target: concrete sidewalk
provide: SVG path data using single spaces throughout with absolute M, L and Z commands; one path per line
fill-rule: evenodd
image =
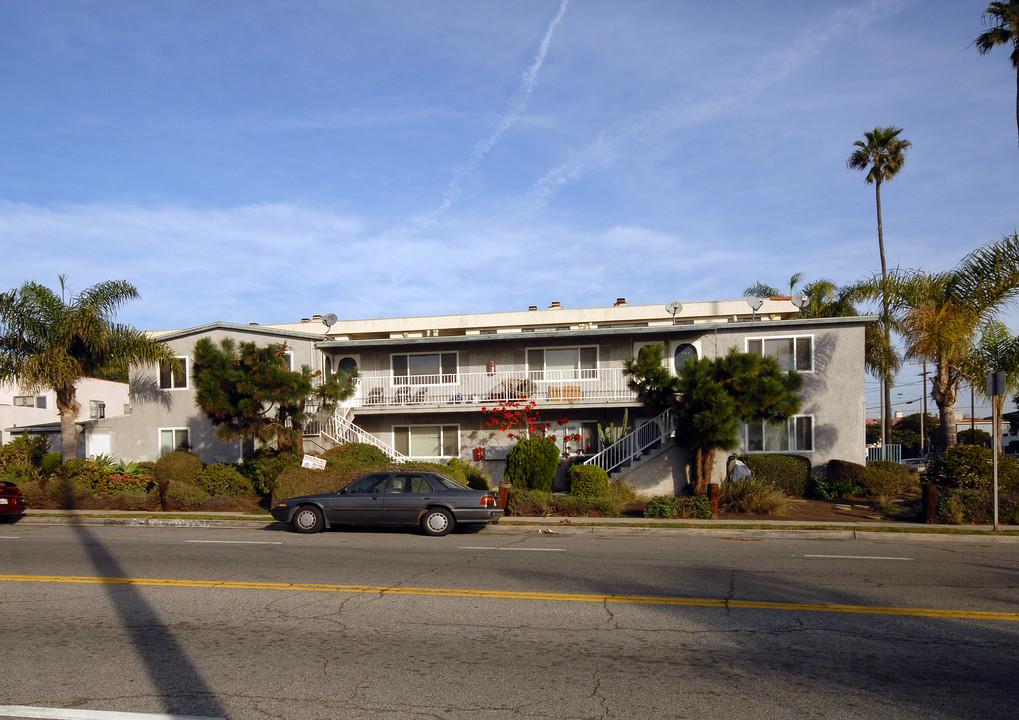
M 830 539 L 852 539 L 860 537 L 893 536 L 898 540 L 930 541 L 952 539 L 986 542 L 1019 542 L 1019 527 L 1000 525 L 998 534 L 993 533 L 991 525 L 942 525 L 869 520 L 846 522 L 842 521 L 662 519 L 653 518 L 541 517 L 508 517 L 486 528 L 483 532 L 515 532 L 530 531 L 543 534 L 568 534 L 618 532 L 641 534 L 666 532 L 703 536 L 776 537 Z M 233 512 L 151 512 L 96 510 L 29 510 L 24 517 L 6 526 L 71 524 L 113 526 L 178 527 L 202 528 L 286 530 L 288 526 L 275 520 L 267 513 L 252 514 Z

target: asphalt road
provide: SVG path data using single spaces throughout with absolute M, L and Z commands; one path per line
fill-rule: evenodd
M 44 716 L 18 707 L 53 708 L 49 717 L 92 717 L 89 711 L 223 718 L 1013 718 L 1019 715 L 1019 593 L 1019 543 L 885 535 L 848 541 L 691 534 L 687 532 L 604 530 L 539 534 L 534 528 L 498 529 L 431 539 L 414 533 L 344 531 L 305 536 L 282 530 L 20 525 L 0 526 L 0 717 Z

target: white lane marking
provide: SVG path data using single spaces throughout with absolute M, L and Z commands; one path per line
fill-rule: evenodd
M 188 543 L 224 544 L 243 544 L 266 545 L 278 545 L 282 544 L 281 541 L 244 541 L 222 540 L 188 540 Z
M 0 536 L 0 539 L 18 539 L 22 536 Z
M 493 547 L 471 546 L 461 546 L 460 549 L 471 550 L 489 550 L 512 551 L 554 552 L 566 552 L 566 549 L 554 548 L 528 548 L 506 547 Z
M 47 720 L 224 720 L 219 718 L 210 718 L 195 716 L 106 711 L 36 707 L 26 706 L 6 706 L 0 705 L 0 717 L 33 718 Z
M 840 555 L 810 555 L 808 554 L 800 556 L 806 558 L 840 559 L 882 560 L 891 561 L 913 561 L 915 558 L 901 557 L 864 556 Z

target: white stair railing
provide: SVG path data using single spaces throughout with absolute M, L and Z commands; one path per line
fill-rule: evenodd
M 648 448 L 669 437 L 675 431 L 675 423 L 670 411 L 666 410 L 658 416 L 642 425 L 634 431 L 624 436 L 607 448 L 592 457 L 585 460 L 583 464 L 592 464 L 601 467 L 607 472 L 611 472 L 626 463 L 638 457 Z
M 357 442 L 371 445 L 379 449 L 392 459 L 398 461 L 403 461 L 409 459 L 393 447 L 370 434 L 337 413 L 331 416 L 322 422 L 322 434 L 338 444 L 343 444 L 349 442 Z

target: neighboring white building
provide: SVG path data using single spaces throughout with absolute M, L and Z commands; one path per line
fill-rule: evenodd
M 61 450 L 60 423 L 55 391 L 48 389 L 35 393 L 29 393 L 18 384 L 0 384 L 0 440 L 4 444 L 10 441 L 14 435 L 27 431 L 31 434 L 46 434 L 50 439 L 50 450 L 56 452 Z M 75 421 L 80 423 L 123 415 L 130 411 L 130 391 L 127 383 L 85 377 L 76 384 L 76 396 L 80 407 Z M 109 447 L 82 447 L 83 436 L 79 436 L 79 455 L 94 455 L 111 452 Z
M 791 452 L 806 455 L 815 466 L 834 458 L 865 462 L 864 328 L 873 318 L 802 319 L 789 298 L 769 298 L 754 312 L 744 300 L 688 303 L 674 310 L 663 305 L 630 305 L 620 298 L 612 307 L 567 309 L 554 302 L 548 309 L 449 316 L 337 321 L 326 327 L 320 315 L 279 326 L 215 323 L 190 329 L 152 333 L 175 350 L 186 370 L 178 376 L 151 366 L 131 370 L 132 415 L 87 423 L 88 444 L 108 443 L 117 458 L 149 461 L 183 444 L 208 462 L 236 462 L 246 453 L 239 443 L 222 443 L 195 404 L 190 372 L 194 343 L 200 338 L 287 344 L 294 368 L 305 364 L 325 375 L 356 366 L 360 375 L 358 393 L 331 417 L 322 419 L 305 438 L 307 447 L 322 450 L 350 439 L 376 443 L 393 457 L 445 462 L 454 457 L 485 462 L 495 479 L 500 479 L 512 441 L 486 425 L 484 408 L 515 397 L 534 401 L 543 421 L 569 420 L 568 431 L 583 436 L 570 450 L 588 456 L 599 452 L 597 425 L 621 424 L 627 412 L 631 429 L 658 422 L 664 442 L 640 460 L 617 468 L 643 490 L 676 493 L 686 482 L 683 444 L 666 420 L 650 417 L 627 386 L 622 363 L 652 341 L 665 345 L 668 366 L 674 371 L 689 355 L 717 358 L 732 348 L 774 356 L 782 366 L 804 373 L 802 413 L 779 426 L 747 426 L 742 433 L 744 452 Z

